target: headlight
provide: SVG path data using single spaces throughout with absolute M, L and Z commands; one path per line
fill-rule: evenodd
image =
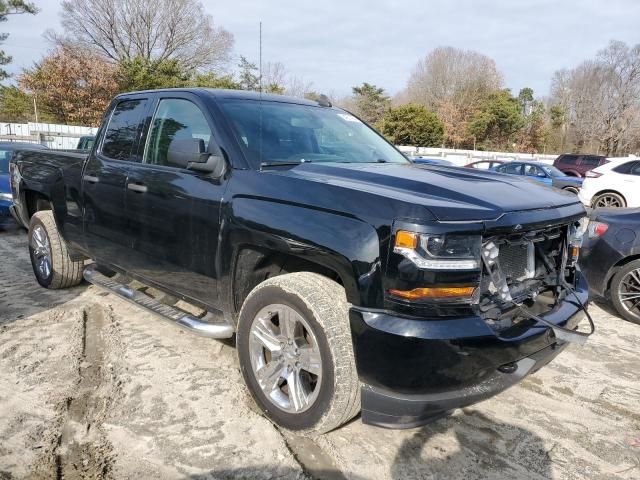
M 395 235 L 394 252 L 403 256 L 415 264 L 418 268 L 432 270 L 473 270 L 479 268 L 479 259 L 481 244 L 481 236 L 477 235 L 443 234 L 422 234 L 400 230 Z
M 12 195 L 11 193 L 7 193 L 3 192 L 1 193 L 0 194 L 0 200 L 8 201 L 10 202 L 13 200 Z

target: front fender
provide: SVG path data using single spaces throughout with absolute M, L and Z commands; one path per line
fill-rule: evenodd
M 240 246 L 249 246 L 301 258 L 331 270 L 339 276 L 346 291 L 347 299 L 353 305 L 382 306 L 381 249 L 379 235 L 375 228 L 359 219 L 329 211 L 269 200 L 245 197 L 236 199 L 223 209 L 221 227 L 222 236 L 219 251 L 221 256 L 219 260 L 220 270 L 230 280 L 222 283 L 231 289 L 232 259 L 228 252 L 237 252 Z M 224 298 L 229 298 L 230 292 L 222 292 Z

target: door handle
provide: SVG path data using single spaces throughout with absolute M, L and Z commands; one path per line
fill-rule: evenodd
M 99 178 L 95 176 L 85 175 L 84 174 L 83 179 L 84 181 L 94 184 L 99 182 Z
M 140 193 L 146 193 L 148 189 L 147 186 L 139 184 L 133 183 L 127 183 L 127 188 L 132 191 Z

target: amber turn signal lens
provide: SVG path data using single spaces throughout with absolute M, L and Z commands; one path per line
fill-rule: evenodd
M 389 289 L 388 293 L 396 297 L 402 298 L 406 300 L 435 299 L 460 298 L 467 298 L 472 296 L 475 289 L 472 285 L 467 287 L 444 287 L 422 288 L 417 288 L 405 291 L 393 289 Z
M 406 248 L 411 249 L 415 249 L 417 245 L 418 236 L 416 233 L 399 230 L 396 234 L 395 239 L 395 247 Z
M 576 260 L 578 259 L 579 255 L 579 247 L 575 246 L 571 246 L 570 249 L 570 255 L 571 259 Z

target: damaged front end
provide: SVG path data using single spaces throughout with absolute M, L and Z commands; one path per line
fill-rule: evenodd
M 477 298 L 476 312 L 492 329 L 497 336 L 504 340 L 516 339 L 538 322 L 550 328 L 558 339 L 582 344 L 594 330 L 594 325 L 587 311 L 575 296 L 577 259 L 582 235 L 586 224 L 582 221 L 543 229 L 484 237 L 481 252 L 483 266 L 481 280 Z M 590 324 L 590 332 L 581 332 L 553 324 L 544 319 L 544 315 L 555 309 L 565 300 L 571 300 L 574 296 Z

